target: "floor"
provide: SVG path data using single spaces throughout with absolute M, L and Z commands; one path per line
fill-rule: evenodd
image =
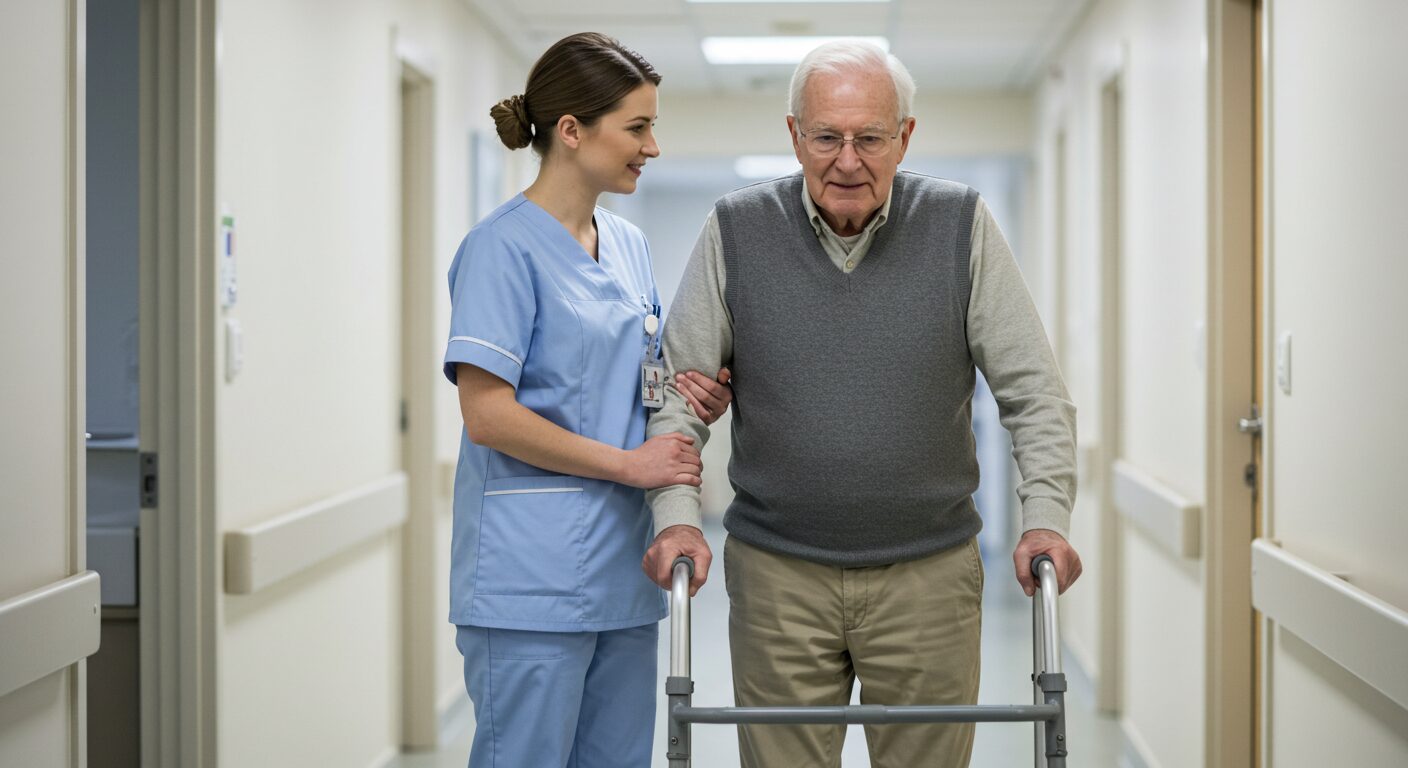
M 979 700 L 983 705 L 1031 702 L 1031 603 L 1018 588 L 1006 553 L 986 553 L 988 573 L 984 601 L 983 666 Z M 730 666 L 727 650 L 727 598 L 722 588 L 722 574 L 717 572 L 692 603 L 694 703 L 701 706 L 731 705 Z M 1121 738 L 1117 721 L 1094 712 L 1089 692 L 1074 675 L 1068 698 L 1068 740 L 1071 766 L 1114 768 L 1121 765 Z M 979 724 L 971 764 L 973 768 L 1010 768 L 1033 763 L 1033 736 L 1030 724 Z M 387 768 L 464 768 L 473 732 L 467 705 L 448 731 L 444 745 L 434 753 L 403 754 Z M 694 764 L 700 768 L 727 768 L 738 765 L 735 732 L 733 726 L 695 726 L 693 730 Z M 862 726 L 849 727 L 842 760 L 844 768 L 869 768 Z M 662 694 L 656 724 L 658 751 L 652 768 L 664 768 L 664 698 Z M 659 667 L 662 677 L 668 670 L 669 624 L 662 622 Z M 709 526 L 705 532 L 715 552 L 722 552 L 724 533 L 721 527 Z

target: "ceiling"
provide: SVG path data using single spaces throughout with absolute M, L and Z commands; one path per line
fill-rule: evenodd
M 699 44 L 705 36 L 820 35 L 879 35 L 889 37 L 892 51 L 907 65 L 922 91 L 1018 91 L 1030 88 L 1091 0 L 892 0 L 888 2 L 728 2 L 694 3 L 681 0 L 467 0 L 528 63 L 559 38 L 580 31 L 597 31 L 612 35 L 647 58 L 661 74 L 670 89 L 749 93 L 784 92 L 793 65 L 710 65 L 705 61 Z

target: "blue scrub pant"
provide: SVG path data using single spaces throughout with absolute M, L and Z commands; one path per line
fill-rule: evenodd
M 561 633 L 458 626 L 457 645 L 464 658 L 465 684 L 475 709 L 476 727 L 468 768 L 648 768 L 651 759 L 655 712 L 658 625 L 651 625 L 604 632 Z

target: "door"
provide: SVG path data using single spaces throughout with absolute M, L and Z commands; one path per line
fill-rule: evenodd
M 1256 49 L 1255 0 L 1217 0 L 1209 6 L 1209 188 L 1207 344 L 1207 476 L 1205 605 L 1207 662 L 1205 669 L 1205 761 L 1207 765 L 1251 765 L 1254 751 L 1254 618 L 1250 599 L 1251 559 L 1257 474 L 1255 455 L 1260 435 L 1255 380 L 1258 305 L 1256 299 Z
M 0 663 L 0 766 L 82 766 L 85 749 L 85 658 L 97 649 L 99 587 L 97 575 L 85 574 L 84 507 L 84 241 L 83 56 L 84 2 L 0 4 L 0 89 L 6 96 L 4 127 L 0 129 L 0 231 L 5 233 L 4 257 L 0 262 L 0 355 L 6 372 L 0 376 L 0 406 L 6 417 L 0 435 Z
M 1405 452 L 1403 429 L 1408 419 L 1401 383 L 1408 375 L 1408 348 L 1401 339 L 1408 317 L 1402 289 L 1408 282 L 1402 180 L 1408 173 L 1408 149 L 1401 138 L 1408 132 L 1408 59 L 1399 32 L 1408 26 L 1408 5 L 1390 0 L 1327 4 L 1308 0 L 1267 0 L 1263 9 L 1264 81 L 1266 326 L 1263 530 L 1254 550 L 1253 600 L 1263 616 L 1262 765 L 1408 765 L 1408 675 L 1402 662 L 1408 639 L 1408 578 L 1404 577 L 1402 552 L 1408 529 L 1399 486 Z

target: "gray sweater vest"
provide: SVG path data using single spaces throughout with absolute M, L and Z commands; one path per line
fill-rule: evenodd
M 715 204 L 725 266 L 725 301 L 733 317 L 732 386 L 735 394 L 729 478 L 736 494 L 723 522 L 730 534 L 757 547 L 821 563 L 850 567 L 917 559 L 964 542 L 982 527 L 971 496 L 980 482 L 970 415 L 976 373 L 966 339 L 971 226 L 978 194 L 961 184 L 901 171 L 894 180 L 890 214 L 863 261 L 849 274 L 837 269 L 820 244 L 802 205 L 802 176 L 795 175 L 735 190 Z

